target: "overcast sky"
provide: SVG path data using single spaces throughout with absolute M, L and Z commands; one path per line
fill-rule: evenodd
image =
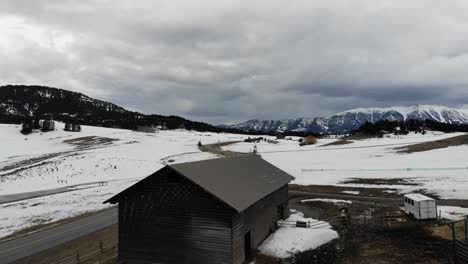
M 45 0 L 1 0 L 0 5 L 0 84 L 41 84 L 76 91 L 146 113 L 173 114 L 217 124 L 235 122 L 253 118 L 270 119 L 322 116 L 357 107 L 376 107 L 397 105 L 436 104 L 462 108 L 468 106 L 468 1 L 464 0 L 352 0 L 282 0 L 250 1 L 196 0 L 191 1 Z

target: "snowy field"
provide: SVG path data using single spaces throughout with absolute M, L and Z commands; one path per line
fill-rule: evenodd
M 409 154 L 400 154 L 396 148 L 413 144 L 432 141 L 462 135 L 464 133 L 454 133 L 448 134 L 437 132 L 429 132 L 425 135 L 415 134 L 398 137 L 392 135 L 381 139 L 376 138 L 357 140 L 350 144 L 330 146 L 323 146 L 329 143 L 336 141 L 336 139 L 320 139 L 316 145 L 299 147 L 298 141 L 282 140 L 277 144 L 262 142 L 257 144 L 258 151 L 264 159 L 293 175 L 296 179 L 293 183 L 303 185 L 332 185 L 352 187 L 395 189 L 403 193 L 422 190 L 439 195 L 442 199 L 468 199 L 468 146 L 465 145 Z M 243 152 L 249 152 L 253 147 L 253 143 L 239 143 L 223 147 L 227 150 Z M 371 179 L 384 179 L 378 183 L 371 183 Z M 364 179 L 357 182 L 348 182 L 354 179 Z
M 249 137 L 243 135 L 204 133 L 181 130 L 144 133 L 125 130 L 83 126 L 83 131 L 79 133 L 62 131 L 63 124 L 56 123 L 57 130 L 45 133 L 35 133 L 26 136 L 19 133 L 20 126 L 0 124 L 0 196 L 21 193 L 62 188 L 73 191 L 15 202 L 0 204 L 0 238 L 33 225 L 48 223 L 89 212 L 107 208 L 102 202 L 110 197 L 171 162 L 183 162 L 214 158 L 213 154 L 200 152 L 197 146 L 198 140 L 205 144 L 232 141 L 239 141 Z M 468 146 L 462 146 L 411 154 L 400 154 L 394 148 L 411 144 L 436 140 L 456 136 L 461 134 L 429 133 L 425 135 L 410 135 L 399 138 L 393 137 L 378 139 L 359 140 L 347 145 L 323 146 L 337 139 L 321 139 L 317 145 L 300 147 L 297 140 L 279 140 L 278 145 L 264 142 L 256 144 L 259 151 L 263 158 L 296 177 L 294 183 L 306 185 L 314 184 L 382 188 L 390 192 L 394 189 L 403 192 L 425 189 L 446 198 L 468 199 Z M 378 184 L 345 183 L 353 178 L 366 179 L 404 179 L 404 183 Z M 254 143 L 239 143 L 225 147 L 224 149 L 241 152 L 252 152 Z M 100 186 L 97 182 L 105 182 L 105 186 Z M 457 216 L 457 212 L 448 215 Z M 351 191 L 356 196 L 359 192 Z
M 103 201 L 164 166 L 169 161 L 176 163 L 215 158 L 213 154 L 200 152 L 197 146 L 199 139 L 204 144 L 238 140 L 242 140 L 245 136 L 239 135 L 193 132 L 184 130 L 162 131 L 158 133 L 143 133 L 126 130 L 84 126 L 81 133 L 64 132 L 62 123 L 56 123 L 57 130 L 45 133 L 34 133 L 26 136 L 19 133 L 21 126 L 0 124 L 0 195 L 47 190 L 57 188 L 75 189 L 74 191 L 0 205 L 0 237 L 33 225 L 51 222 L 81 214 L 85 212 L 103 209 L 110 206 L 102 204 Z M 95 182 L 106 182 L 106 186 L 100 186 Z

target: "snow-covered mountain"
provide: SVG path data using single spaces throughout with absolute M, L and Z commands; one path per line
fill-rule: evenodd
M 468 109 L 454 109 L 442 106 L 428 105 L 417 105 L 419 106 L 405 107 L 373 108 L 359 108 L 339 113 L 328 118 L 323 118 L 319 117 L 313 118 L 304 118 L 284 120 L 250 120 L 239 124 L 231 125 L 224 125 L 224 127 L 235 128 L 244 131 L 267 132 L 279 131 L 277 132 L 288 131 L 321 133 L 340 134 L 348 133 L 358 128 L 363 124 L 367 122 L 376 122 L 382 120 L 396 121 L 417 120 L 430 120 L 443 123 L 456 124 L 468 124 Z

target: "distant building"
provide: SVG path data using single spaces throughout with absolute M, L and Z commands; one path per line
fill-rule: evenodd
M 66 131 L 73 132 L 81 132 L 81 125 L 73 122 L 68 122 L 66 123 L 65 124 L 64 130 Z
M 233 157 L 170 165 L 166 166 L 105 202 L 114 204 L 118 203 L 119 217 L 119 260 L 126 263 L 221 263 L 238 264 L 243 263 L 248 255 L 277 228 L 277 221 L 287 217 L 288 183 L 295 178 L 285 172 L 270 164 L 257 155 L 244 155 Z
M 46 119 L 48 120 L 43 120 L 41 129 L 45 132 L 50 131 L 54 131 L 55 129 L 55 122 L 51 119 Z
M 33 120 L 31 117 L 24 117 L 22 122 L 22 126 L 21 133 L 26 134 L 28 134 L 32 132 L 34 127 Z
M 144 126 L 138 125 L 136 131 L 140 132 L 149 133 L 155 133 L 159 132 L 157 128 L 154 126 Z

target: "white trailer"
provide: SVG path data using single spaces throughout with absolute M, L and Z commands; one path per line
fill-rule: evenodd
M 437 208 L 436 201 L 433 199 L 424 195 L 415 193 L 414 193 L 404 195 L 404 199 L 405 211 L 408 215 L 420 220 L 427 219 L 437 219 Z

